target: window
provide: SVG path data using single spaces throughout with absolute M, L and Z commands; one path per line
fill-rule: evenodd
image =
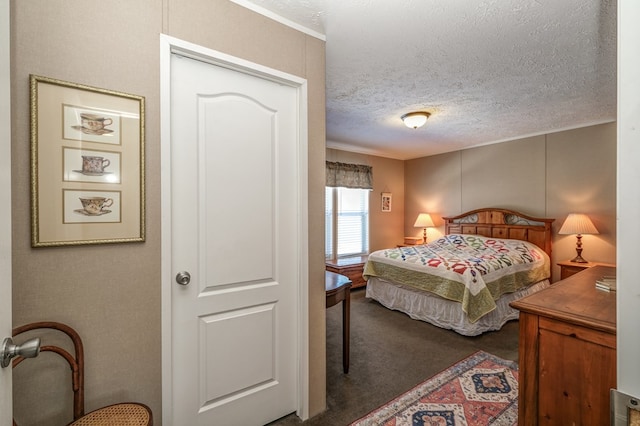
M 325 255 L 327 259 L 342 257 L 363 255 L 369 252 L 369 198 L 370 190 L 366 189 L 335 187 L 326 187 L 325 195 L 326 201 L 325 224 Z

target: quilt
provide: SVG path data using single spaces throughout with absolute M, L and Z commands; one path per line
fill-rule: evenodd
M 459 301 L 471 324 L 497 307 L 495 301 L 503 294 L 515 291 L 550 277 L 550 259 L 543 250 L 531 243 L 519 240 L 490 238 L 477 235 L 459 234 L 450 234 L 428 244 L 379 250 L 370 254 L 363 273 L 365 280 L 375 276 L 399 284 L 431 292 L 450 300 Z

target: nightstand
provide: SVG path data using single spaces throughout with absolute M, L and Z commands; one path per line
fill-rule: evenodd
M 615 265 L 613 264 L 599 262 L 595 262 L 579 263 L 568 260 L 556 263 L 561 269 L 561 275 L 560 279 L 563 280 L 577 273 L 589 268 L 596 266 L 600 266 L 615 267 Z
M 366 286 L 366 282 L 362 276 L 365 262 L 366 263 L 368 256 L 355 256 L 357 257 L 342 258 L 335 260 L 328 260 L 325 264 L 325 270 L 346 276 L 352 283 L 352 289 Z
M 423 239 L 422 238 L 414 237 L 404 237 L 404 241 L 403 244 L 399 244 L 398 246 L 405 246 L 418 245 L 423 243 Z

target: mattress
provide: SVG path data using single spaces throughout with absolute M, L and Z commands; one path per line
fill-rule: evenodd
M 511 293 L 505 294 L 495 301 L 495 309 L 484 315 L 475 322 L 470 322 L 466 313 L 462 311 L 460 302 L 445 299 L 430 292 L 390 282 L 382 278 L 370 277 L 366 289 L 366 297 L 377 301 L 387 308 L 403 312 L 414 319 L 421 320 L 445 329 L 451 329 L 462 335 L 469 336 L 475 336 L 488 331 L 499 330 L 508 321 L 518 319 L 519 311 L 510 307 L 508 303 L 534 293 L 550 286 L 550 281 L 546 279 Z

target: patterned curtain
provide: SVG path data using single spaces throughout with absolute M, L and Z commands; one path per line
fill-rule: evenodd
M 326 161 L 326 186 L 331 187 L 359 188 L 373 190 L 372 167 L 370 166 Z

